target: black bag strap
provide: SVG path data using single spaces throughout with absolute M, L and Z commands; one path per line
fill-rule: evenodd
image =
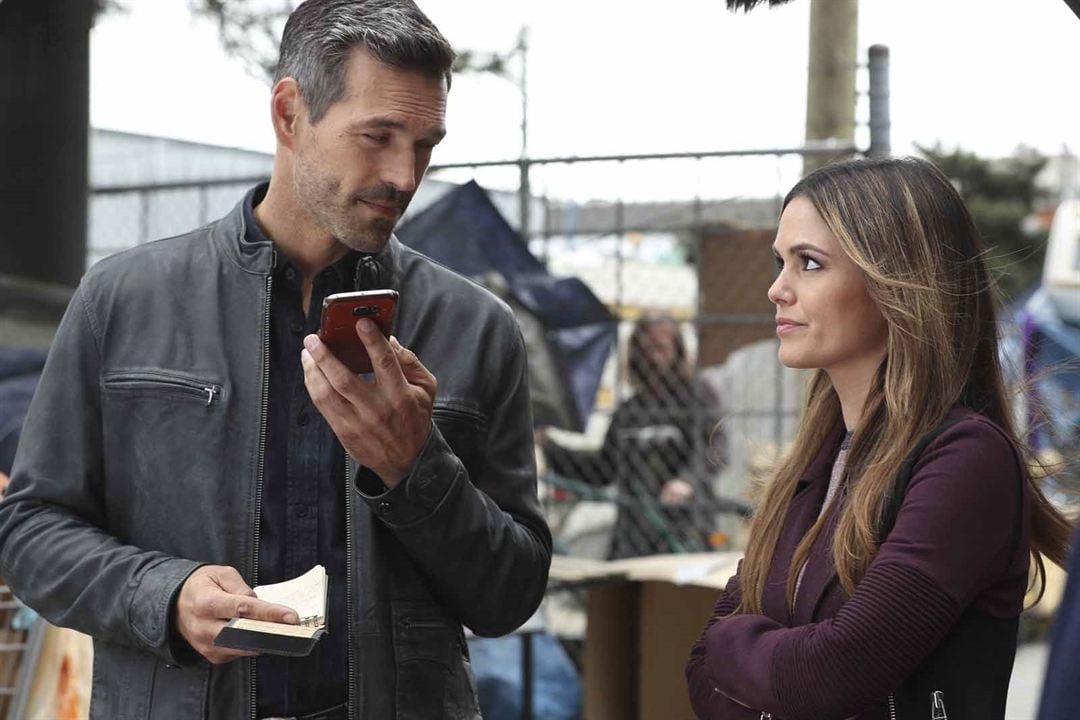
M 912 477 L 915 464 L 928 446 L 949 428 L 967 417 L 966 414 L 947 418 L 920 439 L 900 466 L 890 499 L 877 534 L 879 546 L 885 540 L 895 524 Z

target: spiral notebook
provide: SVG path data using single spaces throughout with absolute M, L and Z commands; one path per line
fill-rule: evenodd
M 323 566 L 317 565 L 301 576 L 279 583 L 254 587 L 255 594 L 261 600 L 294 608 L 300 619 L 300 623 L 295 625 L 243 618 L 234 618 L 221 630 L 215 640 L 215 645 L 235 649 L 270 654 L 293 656 L 304 656 L 309 654 L 318 640 L 327 632 L 326 614 L 329 580 Z

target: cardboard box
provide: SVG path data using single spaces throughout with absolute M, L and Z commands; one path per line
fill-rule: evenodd
M 666 555 L 601 562 L 555 556 L 550 576 L 553 582 L 588 586 L 587 617 L 583 666 L 586 720 L 693 720 L 684 673 L 691 646 L 697 640 L 711 612 L 717 593 L 734 573 L 742 553 L 721 553 Z

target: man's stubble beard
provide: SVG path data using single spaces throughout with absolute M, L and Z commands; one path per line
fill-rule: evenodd
M 340 200 L 340 180 L 319 170 L 317 163 L 310 162 L 304 153 L 298 153 L 294 166 L 294 192 L 302 209 L 311 219 L 339 242 L 352 250 L 368 253 L 379 253 L 385 247 L 396 223 L 384 218 L 374 218 L 367 220 L 359 216 L 357 205 L 360 201 L 352 198 Z

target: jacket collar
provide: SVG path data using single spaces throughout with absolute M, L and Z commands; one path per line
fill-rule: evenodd
M 211 226 L 211 240 L 219 250 L 243 271 L 253 274 L 267 275 L 273 272 L 276 255 L 272 242 L 268 240 L 257 242 L 245 241 L 246 229 L 244 217 L 244 200 L 242 199 L 232 210 Z M 400 289 L 402 245 L 395 235 L 391 234 L 389 241 L 375 257 L 386 270 L 390 281 L 389 286 L 393 289 Z
M 828 433 L 818 452 L 797 484 L 784 521 L 784 526 L 774 552 L 763 599 L 764 610 L 767 615 L 790 626 L 803 619 L 815 607 L 835 576 L 831 554 L 832 529 L 827 526 L 819 536 L 807 558 L 806 569 L 796 597 L 794 618 L 788 609 L 786 599 L 786 586 L 789 568 L 796 548 L 818 517 L 827 490 L 833 464 L 845 434 L 844 423 L 839 422 Z M 830 524 L 836 520 L 834 516 L 829 519 Z

